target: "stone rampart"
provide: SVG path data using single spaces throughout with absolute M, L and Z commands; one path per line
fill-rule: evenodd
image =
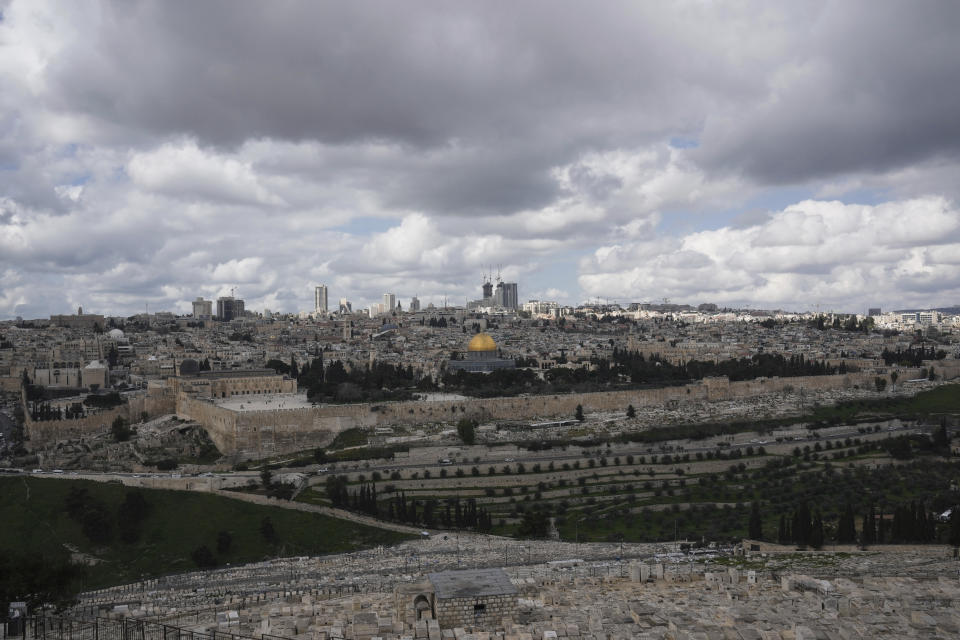
M 125 404 L 116 408 L 80 418 L 42 421 L 35 421 L 30 417 L 29 412 L 25 412 L 25 430 L 29 439 L 24 443 L 31 451 L 61 440 L 75 440 L 103 433 L 109 430 L 116 417 L 121 417 L 130 420 L 129 406 Z
M 25 418 L 25 430 L 29 439 L 26 444 L 29 449 L 37 449 L 61 440 L 74 440 L 106 433 L 116 418 L 121 417 L 131 423 L 138 422 L 144 412 L 151 416 L 175 413 L 176 407 L 173 394 L 162 391 L 157 393 L 126 395 L 124 405 L 80 418 L 70 419 L 35 421 L 31 418 L 25 398 L 22 396 Z
M 873 386 L 875 376 L 863 372 L 840 375 L 761 379 L 733 382 L 725 378 L 709 378 L 684 386 L 637 390 L 557 395 L 464 399 L 452 401 L 414 401 L 368 404 L 328 405 L 304 408 L 234 411 L 180 392 L 177 401 L 177 414 L 202 423 L 222 453 L 243 458 L 262 458 L 326 445 L 339 433 L 349 428 L 453 422 L 465 417 L 481 420 L 534 420 L 573 416 L 578 404 L 586 411 L 624 411 L 629 404 L 639 408 L 665 405 L 680 406 L 688 402 L 708 402 L 782 393 L 816 392 L 836 389 Z M 912 370 L 901 372 L 902 378 L 915 374 Z
M 367 405 L 343 405 L 332 407 L 277 409 L 258 411 L 237 411 L 219 406 L 207 400 L 197 399 L 181 393 L 177 402 L 177 412 L 180 416 L 197 421 L 204 426 L 217 448 L 225 455 L 254 459 L 304 450 L 328 445 L 340 432 L 353 427 L 370 427 L 376 424 Z
M 19 391 L 22 384 L 22 378 L 19 376 L 0 376 L 0 391 L 15 393 Z

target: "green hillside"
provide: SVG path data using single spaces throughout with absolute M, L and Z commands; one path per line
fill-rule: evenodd
M 0 555 L 9 558 L 42 558 L 49 567 L 70 556 L 71 550 L 91 556 L 97 563 L 89 566 L 80 586 L 87 589 L 133 581 L 142 577 L 196 570 L 198 561 L 207 566 L 242 563 L 287 555 L 314 555 L 398 542 L 408 536 L 310 513 L 260 506 L 217 496 L 190 492 L 128 488 L 119 484 L 24 477 L 0 477 Z M 205 546 L 209 554 L 198 549 Z

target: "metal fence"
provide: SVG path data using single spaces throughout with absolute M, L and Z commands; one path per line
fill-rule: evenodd
M 179 627 L 144 620 L 97 618 L 90 620 L 83 620 L 46 616 L 37 616 L 8 622 L 0 626 L 4 640 L 204 640 L 285 640 L 277 636 L 263 635 L 255 637 L 217 631 L 210 633 L 202 633 Z

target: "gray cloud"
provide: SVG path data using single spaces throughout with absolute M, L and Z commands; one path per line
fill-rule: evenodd
M 960 78 L 959 10 L 955 3 L 747 3 L 742 5 L 548 2 L 450 4 L 446 2 L 248 3 L 93 2 L 89 5 L 13 0 L 5 5 L 0 36 L 0 317 L 59 312 L 87 299 L 104 311 L 141 309 L 141 300 L 183 310 L 194 295 L 213 295 L 237 284 L 252 303 L 288 309 L 309 305 L 310 284 L 323 278 L 358 302 L 374 300 L 387 288 L 423 296 L 472 296 L 479 265 L 503 262 L 517 280 L 595 249 L 599 265 L 581 267 L 582 292 L 645 290 L 688 277 L 695 253 L 679 254 L 680 239 L 663 231 L 676 213 L 683 215 L 687 243 L 700 228 L 716 228 L 715 215 L 741 230 L 764 228 L 756 246 L 793 246 L 788 217 L 764 213 L 782 207 L 781 186 L 833 200 L 864 192 L 870 204 L 929 197 L 958 198 Z M 699 285 L 725 291 L 728 300 L 763 281 L 771 266 L 712 259 L 735 270 L 733 281 L 724 281 L 705 263 Z M 906 278 L 880 268 L 887 254 L 876 252 L 877 270 L 891 296 L 911 282 L 936 293 L 936 282 L 953 283 L 959 267 L 937 254 L 937 271 Z M 777 286 L 809 291 L 808 277 L 836 264 L 812 252 L 785 263 Z M 953 240 L 924 234 L 924 222 L 899 229 L 886 245 L 896 261 L 911 264 L 898 248 L 918 249 Z M 658 278 L 638 266 L 649 258 L 664 267 L 667 278 Z M 358 219 L 379 221 L 372 232 L 348 226 Z M 541 289 L 571 290 L 571 282 L 545 282 Z M 670 295 L 705 293 L 677 284 Z
M 717 170 L 740 169 L 759 181 L 777 184 L 791 184 L 853 172 L 884 172 L 936 157 L 960 158 L 960 89 L 956 81 L 960 74 L 960 4 L 949 2 L 922 2 L 909 4 L 844 2 L 827 5 L 794 55 L 784 61 L 768 75 L 769 89 L 763 100 L 744 106 L 744 112 L 708 119 L 696 157 L 705 165 Z

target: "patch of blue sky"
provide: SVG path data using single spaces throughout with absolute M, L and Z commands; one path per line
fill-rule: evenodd
M 678 137 L 674 137 L 669 139 L 669 145 L 674 148 L 681 149 L 687 149 L 698 148 L 700 144 L 698 139 L 694 138 Z
M 399 224 L 395 218 L 383 218 L 367 216 L 362 216 L 353 218 L 344 224 L 333 228 L 352 235 L 366 236 L 376 233 L 382 233 Z
M 74 143 L 68 143 L 60 147 L 60 156 L 69 158 L 76 156 L 77 152 L 80 148 L 78 144 Z
M 791 205 L 810 199 L 827 200 L 838 200 L 848 204 L 854 203 L 872 205 L 880 203 L 886 199 L 883 190 L 859 189 L 833 196 L 817 196 L 818 187 L 806 185 L 804 186 L 772 188 L 761 191 L 741 204 L 730 208 L 714 210 L 673 210 L 664 212 L 658 228 L 659 232 L 677 236 L 730 226 L 738 227 L 747 226 L 752 220 L 759 219 L 762 213 L 780 211 Z
M 553 301 L 565 304 L 574 304 L 582 301 L 583 293 L 578 283 L 579 268 L 579 259 L 593 253 L 593 248 L 587 249 L 565 251 L 560 254 L 552 256 L 550 260 L 542 262 L 537 269 L 526 273 L 522 281 L 518 282 L 518 297 L 521 304 L 534 298 L 533 292 L 545 292 L 550 289 L 556 289 L 566 292 L 567 298 Z

